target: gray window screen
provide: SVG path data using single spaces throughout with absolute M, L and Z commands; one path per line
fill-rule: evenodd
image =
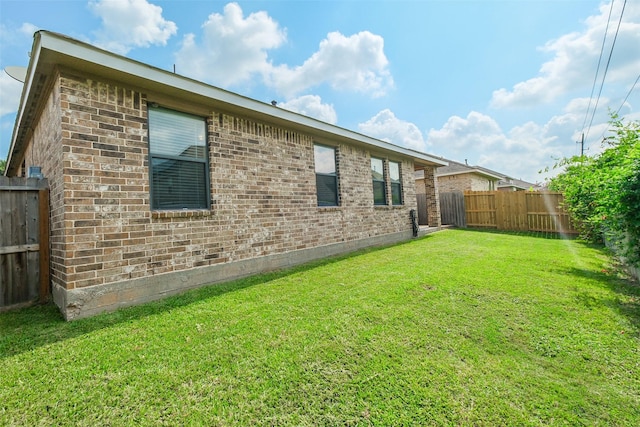
M 209 184 L 206 127 L 206 122 L 203 118 L 157 107 L 150 107 L 148 115 L 149 127 L 149 141 L 151 184 L 151 205 L 153 210 L 182 209 L 209 209 Z
M 389 175 L 391 187 L 391 196 L 393 205 L 402 205 L 403 202 L 402 197 L 402 188 L 400 167 L 400 163 L 391 161 L 390 160 L 388 164 L 389 168 Z
M 336 164 L 336 152 L 335 148 L 315 144 L 314 147 L 314 154 L 316 178 L 317 200 L 318 206 L 338 206 L 338 178 Z
M 371 167 L 373 186 L 374 201 L 374 205 L 386 205 L 386 190 L 384 168 L 384 163 L 382 159 L 375 158 L 371 157 Z

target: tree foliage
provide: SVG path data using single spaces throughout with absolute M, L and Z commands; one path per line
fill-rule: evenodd
M 6 167 L 6 160 L 0 160 L 0 175 L 3 175 Z
M 612 243 L 629 263 L 640 267 L 640 122 L 634 121 L 626 122 L 613 113 L 610 122 L 610 135 L 603 140 L 605 150 L 594 156 L 576 156 L 562 160 L 555 166 L 563 168 L 563 172 L 551 179 L 550 188 L 564 193 L 566 203 L 584 238 L 596 242 L 606 240 Z

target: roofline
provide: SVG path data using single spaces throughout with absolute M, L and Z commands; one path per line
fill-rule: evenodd
M 504 176 L 500 176 L 492 174 L 475 168 L 470 168 L 467 170 L 454 172 L 442 173 L 437 173 L 436 171 L 436 176 L 439 177 L 458 175 L 464 174 L 471 173 L 477 174 L 485 177 L 492 178 L 496 180 L 500 180 L 504 178 Z
M 513 187 L 523 189 L 527 189 L 530 187 L 538 185 L 536 184 L 531 183 L 530 185 L 526 186 L 514 183 L 510 183 L 500 184 L 498 183 L 497 187 L 500 188 L 509 187 Z
M 213 100 L 223 109 L 276 122 L 285 125 L 308 129 L 314 132 L 365 145 L 383 151 L 411 158 L 419 164 L 437 166 L 447 166 L 447 162 L 428 154 L 409 149 L 334 125 L 262 102 L 183 76 L 128 58 L 106 51 L 91 45 L 54 32 L 40 30 L 34 34 L 34 41 L 29 64 L 14 128 L 6 170 L 18 168 L 11 163 L 15 149 L 27 130 L 24 126 L 25 112 L 30 103 L 38 100 L 37 96 L 31 92 L 35 72 L 50 72 L 54 65 L 63 65 L 84 70 L 89 73 L 120 81 L 126 81 L 133 85 L 152 90 L 172 89 L 187 97 Z
M 30 55 L 30 59 L 27 70 L 25 80 L 23 83 L 19 105 L 14 126 L 5 169 L 5 176 L 9 176 L 8 174 L 10 169 L 17 169 L 12 166 L 12 159 L 16 142 L 22 121 L 26 105 L 25 96 L 31 92 L 31 88 L 35 72 L 33 67 L 38 63 L 41 50 L 40 41 L 40 37 L 37 37 L 38 33 L 37 31 L 34 35 L 34 39 Z

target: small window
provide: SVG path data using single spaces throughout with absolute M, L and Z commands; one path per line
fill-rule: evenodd
M 374 205 L 386 205 L 386 187 L 385 182 L 384 163 L 382 159 L 375 158 L 371 157 L 371 167 L 373 186 L 374 201 Z
M 402 185 L 401 180 L 400 163 L 391 161 L 388 163 L 389 169 L 389 173 L 391 189 L 391 196 L 393 205 L 402 205 L 403 202 L 402 197 Z
M 316 180 L 317 200 L 318 206 L 338 206 L 338 178 L 336 164 L 336 150 L 335 148 L 314 144 L 314 151 Z
M 209 209 L 209 183 L 208 160 L 206 136 L 206 122 L 203 118 L 157 107 L 150 107 L 148 112 L 151 189 L 151 205 L 153 210 L 186 209 Z

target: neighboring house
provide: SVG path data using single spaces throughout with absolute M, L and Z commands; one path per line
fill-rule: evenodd
M 465 164 L 447 160 L 449 165 L 437 168 L 436 175 L 438 180 L 439 192 L 444 193 L 458 191 L 492 191 L 496 190 L 498 181 L 505 176 L 496 172 L 477 166 L 470 166 Z
M 39 30 L 36 35 L 11 142 L 6 175 L 23 177 L 32 166 L 39 166 L 50 185 L 51 282 L 53 299 L 67 320 L 163 297 L 184 290 L 375 245 L 396 242 L 413 237 L 410 210 L 417 208 L 414 171 L 423 170 L 422 191 L 427 194 L 429 225 L 439 226 L 440 217 L 434 168 L 447 165 L 443 160 L 378 140 L 122 57 L 58 34 Z
M 449 163 L 449 165 L 437 168 L 436 173 L 439 193 L 474 191 L 521 191 L 528 190 L 535 191 L 539 190 L 539 185 L 513 178 L 495 171 L 479 166 L 473 166 L 446 159 L 441 159 Z M 422 190 L 423 172 L 420 170 L 415 172 L 416 183 L 418 194 Z
M 505 177 L 499 181 L 497 187 L 497 191 L 539 191 L 540 189 L 539 185 L 535 184 L 525 181 L 508 177 Z
M 505 176 L 491 170 L 477 166 L 472 166 L 446 159 L 441 159 L 449 163 L 448 165 L 437 168 L 436 173 L 438 188 L 439 193 L 459 192 L 470 191 L 493 191 L 497 189 L 497 185 L 500 180 L 505 178 Z M 416 183 L 418 193 L 423 190 L 422 184 L 424 180 L 423 172 L 420 170 L 415 172 Z
M 445 161 L 449 164 L 442 167 L 438 167 L 436 171 L 436 180 L 438 188 L 438 194 L 451 193 L 463 193 L 466 191 L 522 191 L 526 190 L 535 191 L 539 191 L 541 188 L 535 184 L 513 178 L 492 170 L 479 166 L 473 166 L 463 163 L 441 158 L 441 160 Z M 418 203 L 418 211 L 420 220 L 420 224 L 426 223 L 426 204 L 422 201 L 426 198 L 422 195 L 425 191 L 424 180 L 424 171 L 420 170 L 416 170 L 414 174 L 416 181 L 416 188 Z M 443 215 L 450 219 L 451 215 L 443 213 Z M 448 224 L 446 218 L 444 224 Z

